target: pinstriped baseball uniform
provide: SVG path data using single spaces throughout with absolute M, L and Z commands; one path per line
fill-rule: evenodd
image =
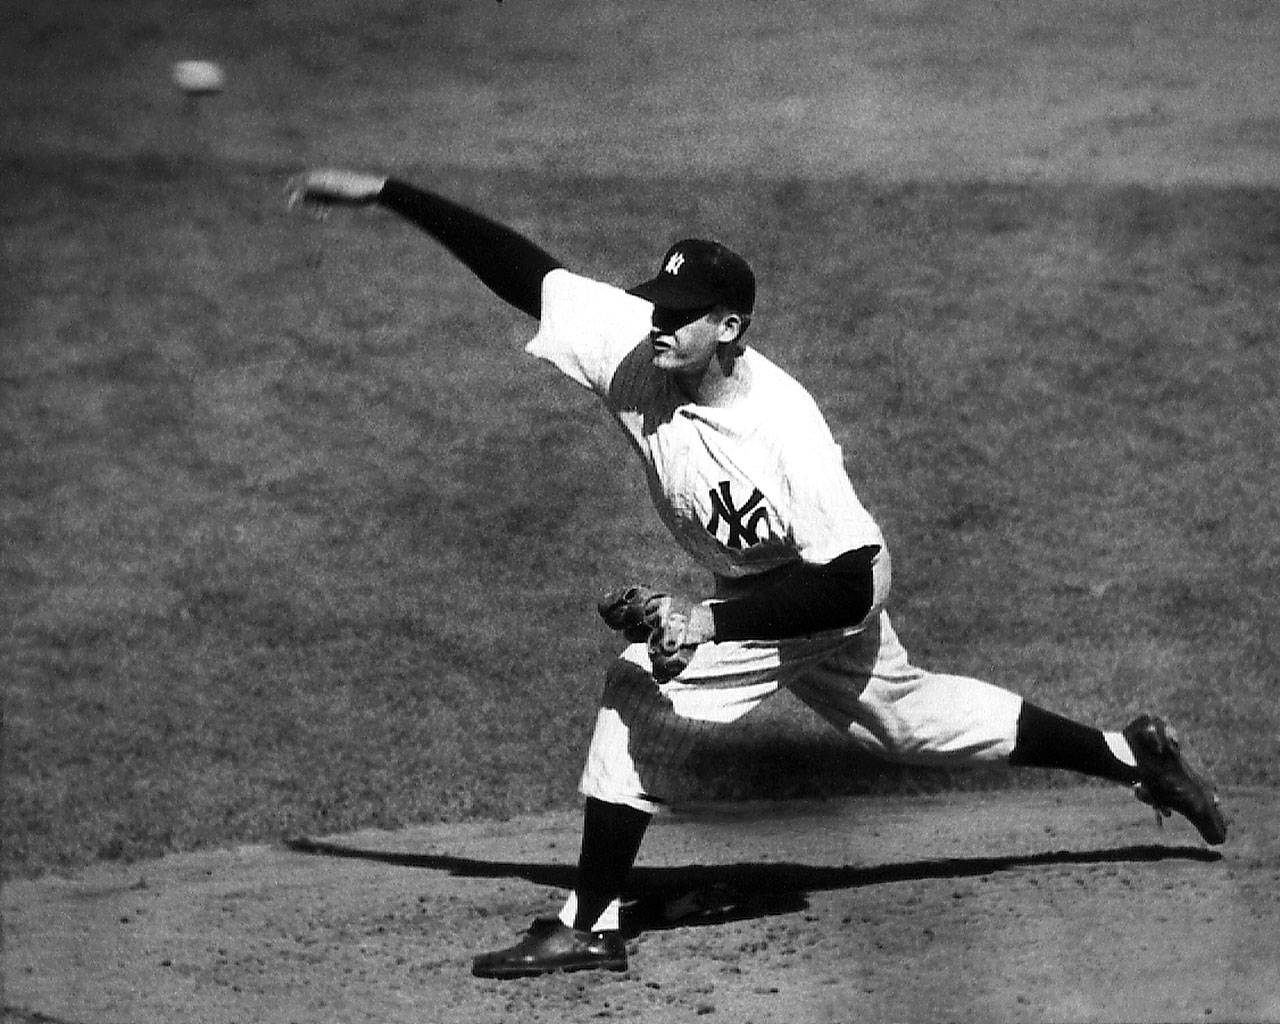
M 500 298 L 541 323 L 527 349 L 597 394 L 623 430 L 644 466 L 655 506 L 675 538 L 716 580 L 710 607 L 660 611 L 711 641 L 680 648 L 680 658 L 658 662 L 665 682 L 657 683 L 647 645 L 632 645 L 611 665 L 582 778 L 585 806 L 576 881 L 556 919 L 539 918 L 515 944 L 475 956 L 471 973 L 484 978 L 519 978 L 557 971 L 628 968 L 621 928 L 622 893 L 652 815 L 669 799 L 674 772 L 702 733 L 744 715 L 784 687 L 869 753 L 917 763 L 1001 761 L 1017 767 L 1066 769 L 1133 787 L 1137 797 L 1167 815 L 1177 810 L 1213 845 L 1226 840 L 1226 823 L 1211 785 L 1188 767 L 1163 719 L 1143 713 L 1121 731 L 1102 732 L 972 678 L 927 672 L 912 665 L 884 610 L 890 584 L 890 560 L 881 532 L 856 495 L 831 432 L 805 389 L 765 357 L 740 345 L 755 304 L 755 276 L 744 259 L 711 239 L 684 239 L 668 249 L 657 275 L 626 292 L 570 273 L 559 260 L 508 227 L 408 182 L 349 171 L 321 170 L 304 175 L 290 188 L 291 201 L 381 203 L 434 236 Z
M 756 350 L 744 351 L 750 385 L 727 406 L 705 407 L 687 400 L 667 374 L 651 365 L 651 303 L 616 288 L 557 268 L 543 279 L 541 327 L 526 349 L 599 396 L 641 459 L 657 513 L 680 545 L 716 578 L 716 598 L 748 591 L 754 576 L 795 563 L 823 564 L 847 551 L 872 545 L 881 548 L 874 564 L 875 598 L 871 611 L 856 625 L 793 640 L 703 643 L 678 679 L 658 686 L 651 675 L 645 644 L 631 645 L 610 670 L 582 780 L 584 794 L 651 812 L 662 807 L 669 772 L 685 758 L 698 734 L 713 723 L 735 721 L 784 685 L 864 748 L 885 757 L 923 762 L 1004 758 L 1012 751 L 1022 698 L 979 680 L 924 672 L 910 664 L 883 610 L 890 582 L 889 561 L 881 531 L 857 496 L 845 470 L 841 452 L 814 402 L 801 385 Z

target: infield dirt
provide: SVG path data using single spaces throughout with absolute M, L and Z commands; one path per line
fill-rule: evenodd
M 11 1021 L 280 1022 L 683 1021 L 701 1018 L 739 1022 L 926 1021 L 1267 1021 L 1280 1019 L 1280 867 L 1275 860 L 1279 803 L 1273 790 L 1236 790 L 1227 795 L 1234 833 L 1222 852 L 1206 848 L 1180 818 L 1162 828 L 1121 790 L 1089 786 L 1057 792 L 693 807 L 656 824 L 630 888 L 625 918 L 633 935 L 630 971 L 496 982 L 469 976 L 471 954 L 512 940 L 534 914 L 554 911 L 572 880 L 578 816 L 567 812 L 501 822 L 416 828 L 176 856 L 130 866 L 98 866 L 76 876 L 17 883 L 6 889 L 8 1002 L 31 1012 Z

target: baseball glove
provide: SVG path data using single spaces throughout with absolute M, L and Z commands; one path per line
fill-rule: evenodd
M 632 643 L 643 642 L 647 644 L 654 677 L 661 683 L 676 677 L 686 669 L 702 639 L 694 635 L 690 627 L 692 602 L 640 585 L 635 585 L 609 592 L 598 604 L 599 613 L 609 627 L 622 633 Z
M 646 621 L 646 608 L 649 603 L 668 596 L 641 584 L 609 591 L 598 603 L 598 612 L 608 627 L 623 634 L 630 643 L 646 642 L 653 628 Z

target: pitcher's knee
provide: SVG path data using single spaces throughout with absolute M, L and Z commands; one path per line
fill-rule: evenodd
M 623 713 L 633 710 L 645 703 L 662 703 L 663 699 L 650 672 L 625 657 L 619 657 L 611 664 L 606 673 L 604 688 L 601 700 L 601 707 L 611 708 Z

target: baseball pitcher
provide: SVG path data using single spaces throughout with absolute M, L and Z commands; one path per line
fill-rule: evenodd
M 717 241 L 690 238 L 671 245 L 650 278 L 625 290 L 574 272 L 519 233 L 427 190 L 382 175 L 316 169 L 290 182 L 292 204 L 377 204 L 412 222 L 444 246 L 501 298 L 539 322 L 526 350 L 594 393 L 626 436 L 645 474 L 657 514 L 676 540 L 709 574 L 708 595 L 697 597 L 629 583 L 600 598 L 599 613 L 627 644 L 609 669 L 581 780 L 586 805 L 576 885 L 557 915 L 541 918 L 514 945 L 475 957 L 474 974 L 504 979 L 561 970 L 626 969 L 627 951 L 620 928 L 621 893 L 650 819 L 665 807 L 671 775 L 706 730 L 738 720 L 785 687 L 863 750 L 885 759 L 922 764 L 992 764 L 1069 770 L 1122 783 L 1165 816 L 1177 810 L 1213 845 L 1225 841 L 1226 824 L 1213 790 L 1187 764 L 1163 720 L 1143 714 L 1121 730 L 1105 732 L 1047 711 L 994 684 L 917 668 L 899 641 L 886 611 L 892 571 L 886 538 L 855 492 L 836 442 L 814 400 L 798 382 L 745 340 L 755 307 L 756 281 L 747 261 Z

